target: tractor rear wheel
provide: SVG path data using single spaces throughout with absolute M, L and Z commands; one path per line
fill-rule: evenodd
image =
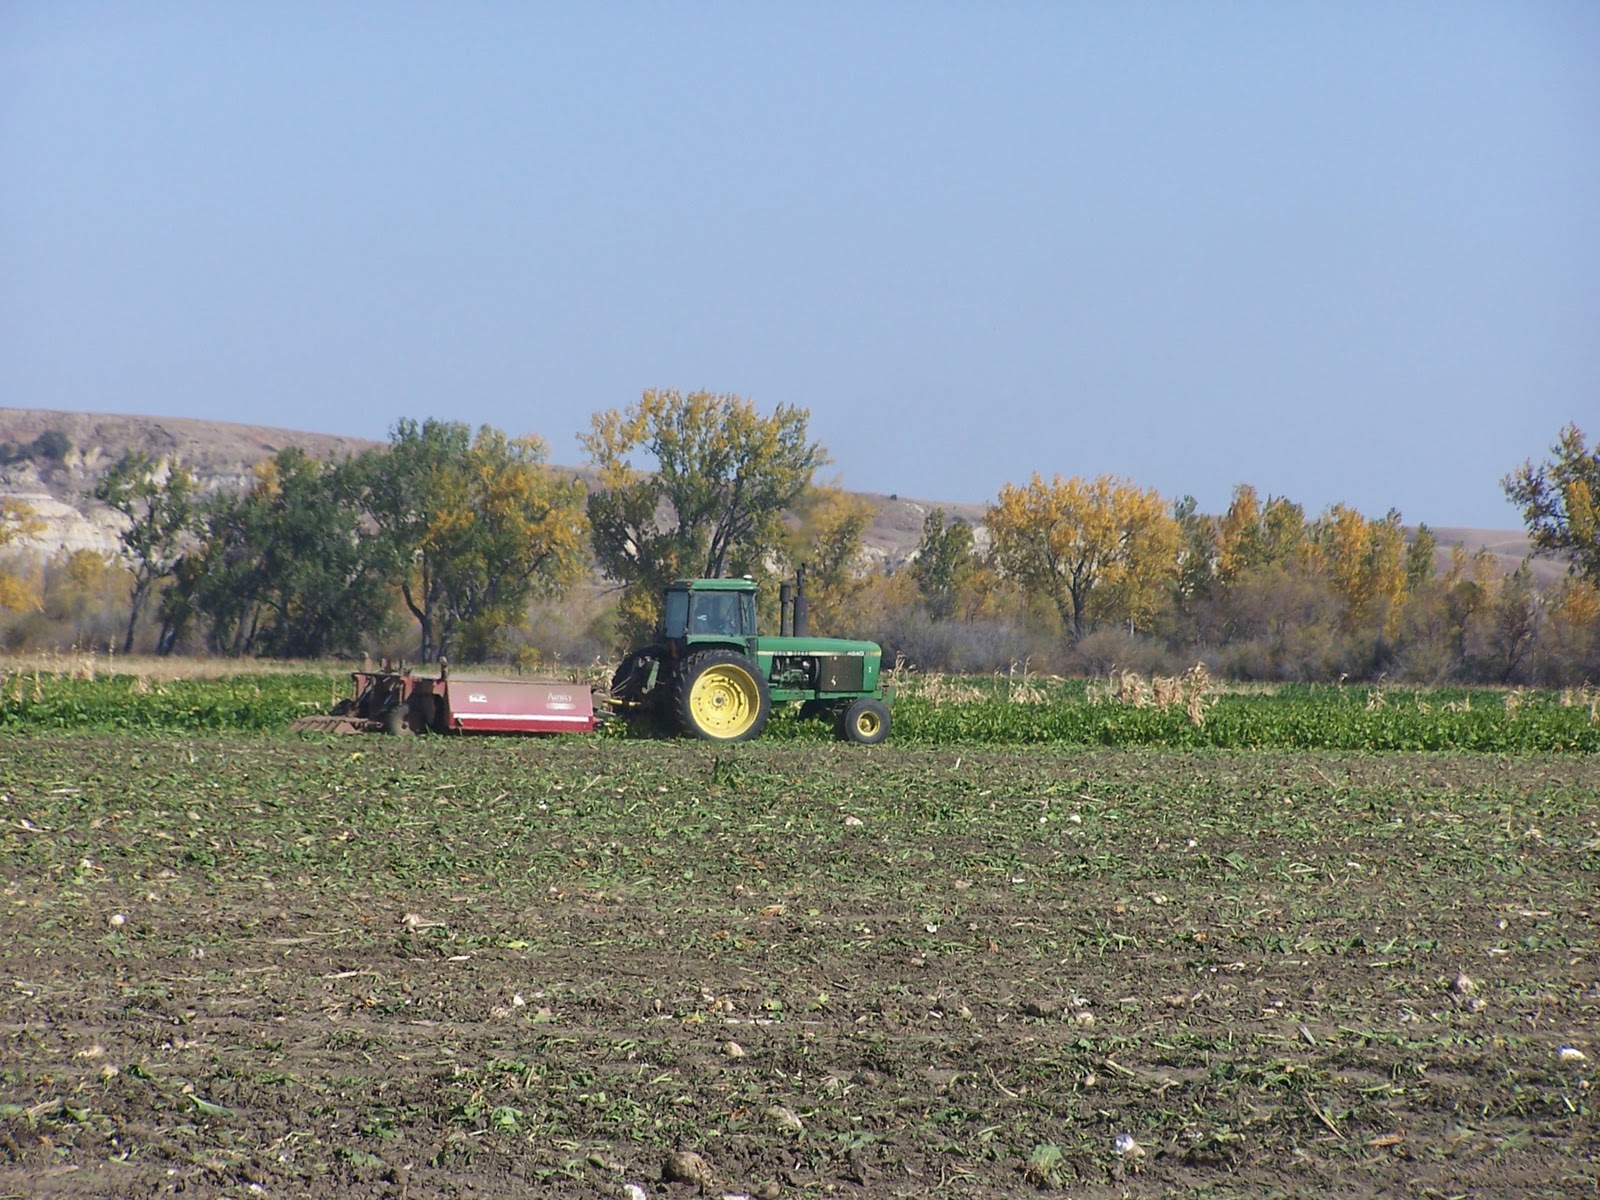
M 862 697 L 853 701 L 847 706 L 839 720 L 838 733 L 842 740 L 868 745 L 880 743 L 887 738 L 890 728 L 890 715 L 887 706 L 881 701 L 873 697 Z
M 767 682 L 753 662 L 747 656 L 728 650 L 713 650 L 697 654 L 688 659 L 678 673 L 673 698 L 680 726 L 685 733 L 704 740 L 725 741 L 745 741 L 757 737 L 764 729 L 770 716 L 771 702 Z

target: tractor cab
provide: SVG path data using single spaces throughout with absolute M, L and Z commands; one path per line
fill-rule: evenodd
M 722 645 L 753 653 L 757 638 L 755 583 L 749 580 L 707 579 L 674 583 L 666 592 L 663 612 L 662 643 L 679 648 L 679 657 L 686 646 Z

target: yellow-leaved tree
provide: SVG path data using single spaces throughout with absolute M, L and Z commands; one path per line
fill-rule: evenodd
M 856 600 L 863 586 L 862 567 L 865 533 L 875 512 L 870 503 L 839 488 L 828 486 L 814 489 L 802 504 L 801 523 L 790 557 L 805 568 L 807 598 L 812 628 L 832 634 L 858 630 L 860 623 Z
M 11 611 L 36 611 L 42 606 L 37 581 L 27 572 L 11 565 L 0 567 L 0 609 Z M 0 497 L 0 549 L 41 532 L 45 526 L 32 506 L 13 497 Z
M 1027 486 L 1004 485 L 986 517 L 995 565 L 1029 592 L 1052 601 L 1075 643 L 1098 621 L 1139 622 L 1157 610 L 1178 571 L 1179 526 L 1159 492 L 1107 475 L 1092 480 L 1056 477 L 1047 484 L 1036 472 Z
M 107 601 L 125 586 L 128 573 L 102 552 L 89 549 L 58 552 L 47 568 L 44 610 L 53 621 L 74 626 L 74 644 L 87 644 L 96 639 L 89 627 L 97 613 L 106 611 Z
M 486 425 L 473 434 L 464 423 L 401 419 L 391 431 L 391 444 L 363 460 L 365 507 L 399 563 L 401 593 L 421 632 L 420 655 L 425 661 L 458 649 L 468 657 L 484 657 L 501 631 L 522 626 L 530 600 L 562 595 L 584 572 L 586 532 L 582 484 L 547 468 L 545 443 L 535 436 L 512 438 Z
M 1397 631 L 1407 587 L 1407 549 L 1399 512 L 1392 510 L 1380 520 L 1368 520 L 1354 509 L 1338 503 L 1330 508 L 1318 524 L 1318 543 L 1330 583 L 1341 604 L 1341 621 L 1348 632 L 1376 623 L 1388 637 Z
M 762 576 L 785 542 L 784 513 L 807 493 L 816 470 L 828 461 L 821 445 L 809 439 L 807 410 L 782 404 L 765 416 L 748 399 L 702 391 L 685 395 L 675 390 L 648 390 L 633 407 L 594 414 L 590 432 L 579 437 L 601 479 L 587 500 L 593 548 L 602 571 L 625 588 L 618 621 L 625 637 L 635 638 L 654 627 L 663 588 L 677 577 Z
M 1268 565 L 1287 566 L 1306 559 L 1311 548 L 1303 507 L 1283 497 L 1270 496 L 1263 505 L 1255 488 L 1243 482 L 1235 487 L 1229 508 L 1218 521 L 1217 540 L 1217 577 L 1226 585 L 1234 584 L 1250 572 Z

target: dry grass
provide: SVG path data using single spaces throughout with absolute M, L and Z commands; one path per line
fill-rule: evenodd
M 1133 671 L 1113 671 L 1103 684 L 1091 684 L 1086 693 L 1090 704 L 1118 704 L 1137 708 L 1154 707 L 1163 709 L 1182 706 L 1190 723 L 1196 727 L 1203 726 L 1207 707 L 1214 702 L 1218 689 L 1203 662 L 1199 662 L 1179 676 L 1154 676 L 1148 680 Z
M 327 673 L 347 673 L 355 664 L 333 660 L 287 661 L 257 659 L 197 658 L 168 656 L 99 654 L 93 651 L 69 651 L 0 656 L 0 674 L 27 673 L 49 678 L 88 681 L 110 675 L 144 677 L 153 682 L 223 679 L 241 675 Z
M 140 655 L 127 656 L 73 651 L 0 656 L 0 678 L 37 675 L 41 679 L 65 679 L 89 681 L 108 676 L 129 676 L 144 680 L 144 687 L 170 681 L 206 681 L 267 674 L 325 674 L 348 681 L 349 671 L 379 669 L 378 660 L 361 661 L 328 659 L 287 661 L 252 658 L 235 659 Z M 508 676 L 532 675 L 576 683 L 607 683 L 612 665 L 597 660 L 583 665 L 533 659 L 516 664 L 492 664 L 458 668 L 465 674 Z M 422 675 L 436 674 L 437 664 L 397 664 Z
M 1085 696 L 1091 704 L 1112 703 L 1139 708 L 1147 707 L 1155 702 L 1154 688 L 1137 672 L 1114 669 L 1103 683 L 1090 683 Z
M 1005 676 L 1007 697 L 1010 702 L 1021 704 L 1047 704 L 1050 700 L 1048 694 L 1039 686 L 1031 672 L 1028 663 L 1025 661 L 1021 663 L 1014 662 Z
M 1161 708 L 1168 708 L 1182 702 L 1184 698 L 1184 684 L 1181 677 L 1152 676 L 1151 683 L 1152 700 L 1155 706 Z
M 602 661 L 598 659 L 588 664 L 565 666 L 558 664 L 547 664 L 542 674 L 550 678 L 579 685 L 586 685 L 603 694 L 608 693 L 615 668 L 621 664 Z
M 944 705 L 981 704 L 998 699 L 1017 704 L 1049 704 L 1053 698 L 1043 686 L 1040 677 L 1033 675 L 1026 662 L 1015 662 L 1007 672 L 995 674 L 1000 688 L 985 688 L 965 677 L 940 673 L 920 674 L 902 658 L 884 672 L 884 682 L 898 694 Z M 1060 683 L 1059 677 L 1050 676 L 1048 681 Z
M 4 671 L 0 669 L 0 695 L 9 694 L 12 701 L 19 704 L 26 699 L 36 703 L 43 700 L 43 676 L 37 671 L 30 673 L 21 670 L 10 676 Z
M 1590 722 L 1600 721 L 1600 690 L 1586 684 L 1578 688 L 1567 687 L 1561 691 L 1559 701 L 1562 707 L 1588 707 Z
M 982 703 L 990 698 L 982 689 L 955 676 L 940 674 L 921 675 L 896 670 L 896 688 L 906 695 L 924 699 L 931 703 L 952 705 Z
M 1211 702 L 1209 694 L 1212 689 L 1213 682 L 1203 662 L 1198 662 L 1183 675 L 1185 686 L 1185 705 L 1187 718 L 1192 726 L 1199 727 L 1204 725 L 1206 705 Z

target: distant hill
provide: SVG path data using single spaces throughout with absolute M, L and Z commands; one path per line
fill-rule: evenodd
M 0 407 L 0 457 L 11 460 L 0 466 L 0 493 L 29 502 L 46 522 L 46 530 L 32 542 L 45 552 L 82 549 L 114 550 L 118 525 L 115 516 L 91 497 L 98 479 L 128 451 L 141 451 L 154 459 L 169 458 L 189 468 L 204 490 L 244 486 L 254 465 L 290 446 L 319 457 L 345 457 L 382 444 L 377 441 L 219 421 Z M 895 494 L 856 493 L 873 506 L 876 514 L 863 539 L 870 559 L 894 567 L 908 560 L 919 543 L 925 514 L 936 507 L 976 525 L 982 520 L 985 506 L 906 498 Z M 1486 547 L 1502 570 L 1510 573 L 1531 552 L 1523 532 L 1450 527 L 1433 530 L 1441 546 L 1440 565 L 1448 565 L 1448 548 L 1458 543 L 1472 552 Z M 1543 579 L 1559 578 L 1565 567 L 1549 560 L 1534 560 L 1536 574 Z M 588 468 L 565 466 L 558 468 L 588 478 Z M 65 438 L 66 450 L 58 458 L 49 456 Z
M 11 461 L 0 467 L 0 492 L 28 502 L 46 523 L 46 530 L 32 542 L 46 551 L 87 549 L 114 550 L 117 544 L 117 518 L 91 495 L 99 479 L 128 451 L 141 451 L 156 459 L 169 458 L 188 467 L 205 490 L 243 486 L 255 464 L 292 445 L 322 458 L 356 454 L 378 442 L 215 421 L 7 408 L 0 408 L 0 446 Z M 68 448 L 59 459 L 37 454 L 26 456 L 28 448 L 50 434 L 64 435 Z
M 1440 547 L 1435 559 L 1440 570 L 1448 569 L 1451 548 L 1459 544 L 1472 553 L 1486 549 L 1500 573 L 1509 574 L 1517 570 L 1524 560 L 1529 560 L 1533 577 L 1542 582 L 1554 582 L 1568 574 L 1565 562 L 1544 558 L 1530 558 L 1532 547 L 1525 531 L 1500 531 L 1463 527 L 1439 527 L 1431 529 Z

